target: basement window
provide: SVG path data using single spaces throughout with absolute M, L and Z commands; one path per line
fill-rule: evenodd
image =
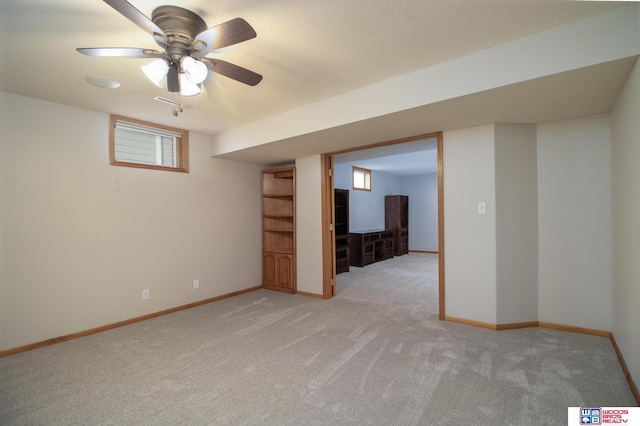
M 352 171 L 353 179 L 353 190 L 360 190 L 371 191 L 371 171 L 367 169 L 356 167 L 354 166 Z
M 189 136 L 188 131 L 180 129 L 132 119 L 115 115 L 111 115 L 109 138 L 109 148 L 110 164 L 116 166 L 152 169 L 159 170 L 183 172 L 189 173 L 188 150 L 188 142 Z

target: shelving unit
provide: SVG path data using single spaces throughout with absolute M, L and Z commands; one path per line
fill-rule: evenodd
M 409 252 L 408 233 L 408 196 L 402 195 L 387 195 L 385 198 L 385 226 L 386 228 L 394 231 L 394 256 L 400 256 Z
M 295 168 L 287 168 L 268 170 L 263 171 L 262 178 L 262 184 L 263 274 L 263 288 L 290 293 L 295 293 L 296 289 L 295 272 L 296 235 L 295 212 Z
M 368 230 L 351 233 L 349 235 L 349 241 L 351 256 L 350 265 L 355 266 L 362 267 L 372 263 L 388 259 L 393 257 L 394 249 L 394 232 L 391 230 Z
M 336 262 L 336 274 L 349 271 L 350 261 L 349 234 L 349 191 L 341 189 L 334 189 L 334 204 L 335 208 L 334 215 L 334 232 L 335 240 Z

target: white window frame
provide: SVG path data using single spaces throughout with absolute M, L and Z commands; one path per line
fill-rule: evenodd
M 352 169 L 352 186 L 354 190 L 371 191 L 372 181 L 372 175 L 371 170 L 362 168 L 361 167 L 353 166 Z M 363 178 L 363 186 L 356 186 L 356 174 L 362 174 Z
M 110 164 L 116 166 L 180 172 L 189 173 L 189 132 L 185 130 L 143 121 L 115 115 L 111 115 L 109 135 L 109 150 Z M 151 134 L 156 137 L 156 164 L 152 164 L 145 162 L 124 161 L 116 159 L 116 129 L 131 131 L 139 133 Z M 163 165 L 163 152 L 162 138 L 171 138 L 173 145 L 173 166 L 169 166 Z

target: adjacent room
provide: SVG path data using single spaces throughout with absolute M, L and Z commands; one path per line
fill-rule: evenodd
M 336 273 L 348 272 L 350 266 L 361 268 L 371 263 L 414 252 L 438 254 L 438 204 L 437 145 L 435 136 L 409 142 L 353 151 L 334 156 L 334 190 L 336 265 Z M 381 238 L 370 244 L 362 242 L 383 231 Z M 359 175 L 367 174 L 366 181 L 358 182 Z
M 640 6 L 637 1 L 420 0 L 364 2 L 288 2 L 176 0 L 169 5 L 159 0 L 4 0 L 0 6 L 3 63 L 0 76 L 0 424 L 52 424 L 564 424 L 573 407 L 632 407 L 640 405 L 640 263 L 640 192 Z

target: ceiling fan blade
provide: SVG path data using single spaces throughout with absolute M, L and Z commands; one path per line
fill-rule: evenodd
M 203 42 L 207 45 L 204 49 L 197 51 L 192 54 L 193 57 L 199 59 L 204 57 L 213 50 L 222 48 L 248 40 L 256 37 L 256 32 L 243 18 L 236 18 L 208 29 L 197 35 L 194 40 L 198 40 Z
M 147 58 L 165 58 L 167 57 L 166 53 L 150 49 L 134 48 L 76 48 L 78 52 L 88 56 L 101 57 L 124 57 Z
M 152 34 L 157 33 L 166 36 L 163 30 L 126 0 L 103 0 L 121 14 L 144 30 Z
M 202 61 L 207 64 L 209 69 L 214 72 L 248 85 L 253 86 L 257 85 L 261 81 L 263 77 L 259 74 L 228 62 L 217 59 L 207 58 L 203 58 Z

